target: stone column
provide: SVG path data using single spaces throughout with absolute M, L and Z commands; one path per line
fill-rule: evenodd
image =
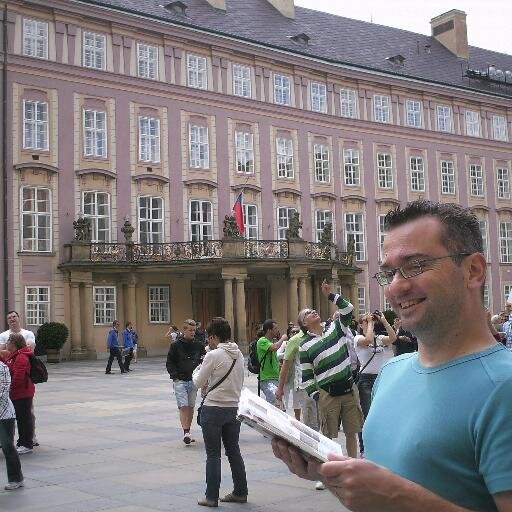
M 87 353 L 87 359 L 96 359 L 97 357 L 95 345 L 93 323 L 93 287 L 92 283 L 85 283 L 84 290 L 84 298 L 82 312 L 83 310 L 84 324 L 84 337 L 83 344 Z
M 298 301 L 298 310 L 300 310 L 306 307 L 307 305 L 307 298 L 306 291 L 307 277 L 300 277 L 299 280 Z
M 358 296 L 357 283 L 353 282 L 349 283 L 349 293 L 350 297 L 349 299 L 352 304 L 353 304 L 354 308 L 353 313 L 353 317 L 357 320 L 359 317 L 359 303 Z
M 246 316 L 245 293 L 245 286 L 244 284 L 245 276 L 236 276 L 236 324 L 237 342 L 241 350 L 244 352 L 247 345 L 246 332 Z
M 70 308 L 71 330 L 71 353 L 70 358 L 73 359 L 79 358 L 82 351 L 82 341 L 81 337 L 82 333 L 81 320 L 81 314 L 82 308 L 80 302 L 80 283 L 76 282 L 70 282 Z
M 321 312 L 321 292 L 320 287 L 321 281 L 317 278 L 314 279 L 313 288 L 314 304 L 311 306 L 320 314 Z
M 299 305 L 298 300 L 298 295 L 297 284 L 298 280 L 297 277 L 290 276 L 289 281 L 288 306 L 288 321 L 293 321 L 297 318 Z
M 234 321 L 233 298 L 233 278 L 224 278 L 224 316 L 232 328 L 234 328 Z
M 126 317 L 126 321 L 131 321 L 135 326 L 136 312 L 136 299 L 135 286 L 136 288 L 135 282 L 129 282 L 127 285 L 127 300 Z

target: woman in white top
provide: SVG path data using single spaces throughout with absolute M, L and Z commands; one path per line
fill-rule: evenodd
M 234 487 L 232 492 L 219 499 L 224 502 L 246 503 L 248 494 L 245 467 L 239 447 L 240 422 L 236 418 L 239 399 L 244 378 L 244 358 L 236 343 L 230 341 L 232 331 L 229 324 L 224 318 L 216 317 L 207 325 L 206 332 L 210 350 L 204 357 L 202 364 L 195 369 L 192 377 L 195 386 L 207 393 L 201 411 L 201 425 L 207 458 L 206 463 L 206 490 L 205 497 L 198 500 L 199 506 L 218 507 L 221 476 L 221 439 L 224 446 L 231 470 Z M 226 376 L 221 384 L 211 389 Z
M 381 312 L 376 311 L 372 314 L 364 315 L 359 321 L 359 333 L 354 338 L 354 344 L 361 367 L 361 371 L 358 383 L 361 407 L 365 420 L 371 404 L 371 395 L 374 383 L 380 370 L 385 363 L 394 356 L 392 345 L 396 338 L 396 334 L 392 327 Z M 363 456 L 364 453 L 364 446 L 361 432 L 359 438 L 360 451 Z

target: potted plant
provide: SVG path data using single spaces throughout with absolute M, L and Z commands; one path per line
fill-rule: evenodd
M 69 330 L 65 324 L 57 322 L 48 322 L 41 325 L 38 330 L 36 336 L 36 345 L 39 350 L 44 350 L 47 355 L 47 362 L 52 363 L 56 363 L 60 361 L 60 351 L 66 342 L 69 335 Z

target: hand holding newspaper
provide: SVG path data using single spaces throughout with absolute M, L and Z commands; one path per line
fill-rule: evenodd
M 287 414 L 246 388 L 242 388 L 238 409 L 238 419 L 267 437 L 278 437 L 297 447 L 305 457 L 311 456 L 322 462 L 326 462 L 328 453 L 343 455 L 342 449 L 340 445 Z

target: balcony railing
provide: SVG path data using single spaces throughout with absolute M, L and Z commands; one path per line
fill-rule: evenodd
M 135 263 L 139 264 L 155 262 L 170 263 L 203 260 L 217 260 L 233 258 L 240 259 L 300 259 L 337 262 L 349 266 L 353 266 L 353 255 L 346 252 L 341 252 L 336 246 L 302 241 L 225 239 L 226 240 L 211 240 L 203 241 L 162 243 L 158 244 L 114 243 L 82 243 L 78 246 L 71 244 L 70 262 L 87 260 L 91 262 L 106 263 Z

